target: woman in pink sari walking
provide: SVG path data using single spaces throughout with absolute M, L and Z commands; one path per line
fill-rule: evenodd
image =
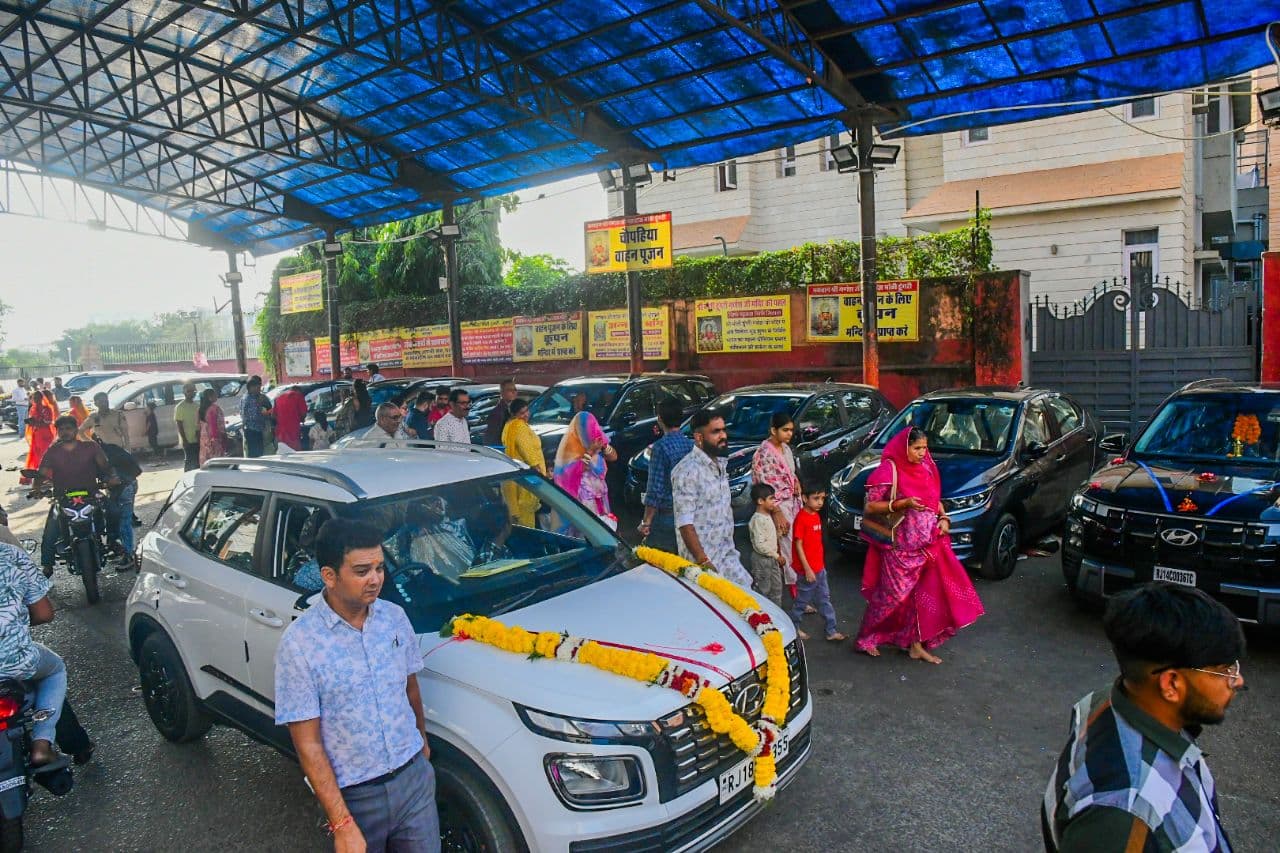
M 927 434 L 915 426 L 897 433 L 885 448 L 879 468 L 867 479 L 865 509 L 866 513 L 905 512 L 894 534 L 892 546 L 870 540 L 863 572 L 861 590 L 868 603 L 854 646 L 857 651 L 879 657 L 879 645 L 895 645 L 908 650 L 911 658 L 939 665 L 942 660 L 930 652 L 985 613 L 969 576 L 952 551 L 949 536 L 950 522 L 941 504 L 941 485 L 937 467 L 928 451 Z

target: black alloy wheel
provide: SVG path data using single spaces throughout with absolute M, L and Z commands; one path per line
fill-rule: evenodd
M 151 719 L 158 731 L 168 740 L 179 743 L 192 741 L 204 735 L 211 726 L 211 720 L 198 702 L 185 671 L 180 657 L 170 641 L 163 633 L 158 631 L 145 638 L 139 657 L 139 671 L 144 703 Z
M 1019 553 L 1020 531 L 1017 519 L 1007 512 L 1001 515 L 993 527 L 986 554 L 977 571 L 981 577 L 991 580 L 1006 580 L 1015 570 Z
M 488 782 L 461 768 L 453 761 L 437 759 L 433 762 L 437 783 L 437 802 L 440 824 L 442 853 L 519 853 L 527 849 L 513 829 L 508 811 L 497 793 Z

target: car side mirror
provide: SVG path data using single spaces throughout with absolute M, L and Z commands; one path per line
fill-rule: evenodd
M 1128 445 L 1128 434 L 1124 432 L 1119 432 L 1106 435 L 1100 440 L 1098 445 L 1101 450 L 1108 453 L 1122 453 Z
M 1032 441 L 1025 446 L 1023 452 L 1023 457 L 1028 460 L 1036 460 L 1044 457 L 1048 451 L 1048 447 L 1045 443 L 1037 441 Z
M 138 409 L 139 407 L 137 403 L 133 401 L 129 401 L 124 403 L 122 407 L 122 411 L 133 411 Z

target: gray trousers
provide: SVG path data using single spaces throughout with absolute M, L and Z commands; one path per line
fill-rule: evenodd
M 368 851 L 387 851 L 391 853 L 437 853 L 441 850 L 440 827 L 436 801 L 436 777 L 430 763 L 420 752 L 399 775 L 387 782 L 354 786 L 342 790 L 344 801 L 365 839 Z
M 763 555 L 751 549 L 749 559 L 749 566 L 753 579 L 753 585 L 757 592 L 769 599 L 781 607 L 783 598 L 783 570 L 776 557 Z

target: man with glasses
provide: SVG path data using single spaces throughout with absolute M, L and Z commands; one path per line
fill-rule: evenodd
M 454 388 L 449 395 L 450 412 L 438 420 L 434 428 L 434 437 L 435 441 L 470 444 L 471 440 L 469 426 L 466 418 L 470 408 L 471 402 L 468 392 L 461 388 Z
M 353 435 L 358 438 L 380 440 L 408 440 L 412 438 L 403 425 L 404 413 L 401 407 L 392 402 L 384 402 L 377 407 L 375 414 L 375 423 L 365 429 L 356 431 Z
M 1104 853 L 1124 851 L 1188 850 L 1228 853 L 1233 849 L 1220 819 L 1214 780 L 1196 740 L 1203 726 L 1223 723 L 1228 705 L 1246 687 L 1239 663 L 1246 644 L 1237 618 L 1223 605 L 1195 588 L 1152 583 L 1119 594 L 1109 602 L 1103 624 L 1122 673 L 1111 687 L 1087 695 L 1074 706 L 1070 736 L 1046 791 L 1041 818 L 1046 849 L 1052 853 Z

